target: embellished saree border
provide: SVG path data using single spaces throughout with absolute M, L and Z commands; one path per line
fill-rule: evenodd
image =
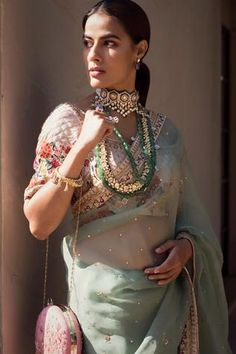
M 196 275 L 196 258 L 195 247 L 193 241 L 190 236 L 187 232 L 181 232 L 177 234 L 176 239 L 187 239 L 191 244 L 193 252 L 192 261 L 192 278 L 186 266 L 183 269 L 188 281 L 190 287 L 191 295 L 191 304 L 189 310 L 188 318 L 184 328 L 179 348 L 179 354 L 199 354 L 199 328 L 198 315 L 197 304 L 194 286 Z
M 108 189 L 103 185 L 102 181 L 97 178 L 96 176 L 92 176 L 92 180 L 94 185 L 82 196 L 80 206 L 80 212 L 83 213 L 99 207 L 106 203 L 114 194 Z M 120 178 L 124 176 L 126 181 L 132 177 L 130 169 L 129 160 L 127 156 L 122 163 L 118 166 L 114 168 L 113 172 Z M 154 132 L 155 140 L 157 140 L 165 121 L 166 116 L 160 113 L 155 114 L 154 118 L 154 112 L 150 112 L 150 117 L 153 121 Z M 138 135 L 131 147 L 131 152 L 136 156 L 140 153 L 139 148 L 139 138 Z M 79 201 L 76 201 L 72 207 L 73 213 L 76 216 L 78 213 L 78 209 Z M 141 168 L 143 161 L 139 162 L 139 168 Z M 73 106 L 71 107 L 75 109 L 76 114 L 80 110 L 78 110 Z M 124 203 L 126 203 L 128 199 L 124 198 Z

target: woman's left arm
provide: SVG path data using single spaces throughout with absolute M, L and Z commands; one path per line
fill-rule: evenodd
M 183 229 L 182 220 L 188 215 L 187 225 L 190 225 L 196 222 L 189 215 L 190 207 L 188 199 L 190 194 L 189 185 L 190 180 L 189 177 L 189 166 L 187 167 L 186 153 L 182 137 L 179 131 L 175 129 L 177 138 L 175 151 L 178 151 L 176 158 L 179 163 L 179 178 L 176 186 L 178 189 L 175 197 L 178 198 L 178 206 L 176 212 L 176 219 L 175 238 L 167 241 L 154 250 L 158 255 L 166 253 L 168 258 L 160 265 L 146 268 L 144 271 L 147 275 L 148 279 L 157 281 L 159 285 L 165 285 L 176 279 L 190 260 L 194 258 L 194 245 L 189 233 L 189 229 Z M 184 228 L 186 225 L 184 222 Z

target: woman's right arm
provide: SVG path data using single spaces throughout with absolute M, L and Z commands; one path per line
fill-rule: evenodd
M 32 198 L 26 200 L 24 204 L 24 213 L 29 222 L 30 232 L 36 237 L 42 240 L 48 237 L 59 225 L 63 219 L 69 206 L 74 190 L 73 186 L 64 191 L 65 185 L 55 184 L 50 180 L 42 186 L 33 196 Z M 60 168 L 60 173 L 65 176 L 75 178 L 79 176 L 85 160 L 89 151 L 82 147 L 74 145 L 66 157 Z
M 70 204 L 71 199 L 75 188 L 69 186 L 68 190 L 65 190 L 64 185 L 56 184 L 52 182 L 49 177 L 47 182 L 41 186 L 33 196 L 25 200 L 24 207 L 24 213 L 29 222 L 30 231 L 38 239 L 43 240 L 47 238 L 59 225 L 62 221 Z M 84 165 L 84 162 L 90 152 L 96 145 L 101 140 L 112 132 L 112 126 L 103 119 L 103 114 L 90 110 L 86 112 L 80 133 L 76 141 L 59 167 L 60 174 L 66 177 L 74 178 L 78 178 Z

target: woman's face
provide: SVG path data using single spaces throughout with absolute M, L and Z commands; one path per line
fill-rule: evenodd
M 117 19 L 101 12 L 99 12 L 89 17 L 86 23 L 84 34 L 84 45 L 83 56 L 85 65 L 89 75 L 90 85 L 94 88 L 104 88 L 120 90 L 126 90 L 131 91 L 135 89 L 135 81 L 136 71 L 135 66 L 138 56 L 138 46 L 133 43 L 131 39 Z

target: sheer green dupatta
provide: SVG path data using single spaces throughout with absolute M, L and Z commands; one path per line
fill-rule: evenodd
M 218 354 L 231 353 L 228 343 L 228 313 L 221 271 L 223 260 L 221 249 L 219 243 L 213 230 L 208 216 L 204 208 L 199 199 L 191 173 L 191 171 L 182 139 L 180 139 L 181 161 L 181 171 L 179 203 L 176 222 L 176 238 L 187 237 L 192 244 L 194 256 L 192 260 L 185 270 L 186 274 L 189 279 L 194 291 L 193 296 L 193 301 L 189 320 L 186 326 L 182 344 L 183 348 L 182 353 L 189 353 L 183 349 L 191 344 L 187 338 L 198 331 L 199 337 L 199 354 Z M 194 299 L 196 300 L 197 316 L 194 312 Z M 191 324 L 196 326 L 199 328 L 191 328 Z M 188 275 L 191 274 L 191 279 Z

